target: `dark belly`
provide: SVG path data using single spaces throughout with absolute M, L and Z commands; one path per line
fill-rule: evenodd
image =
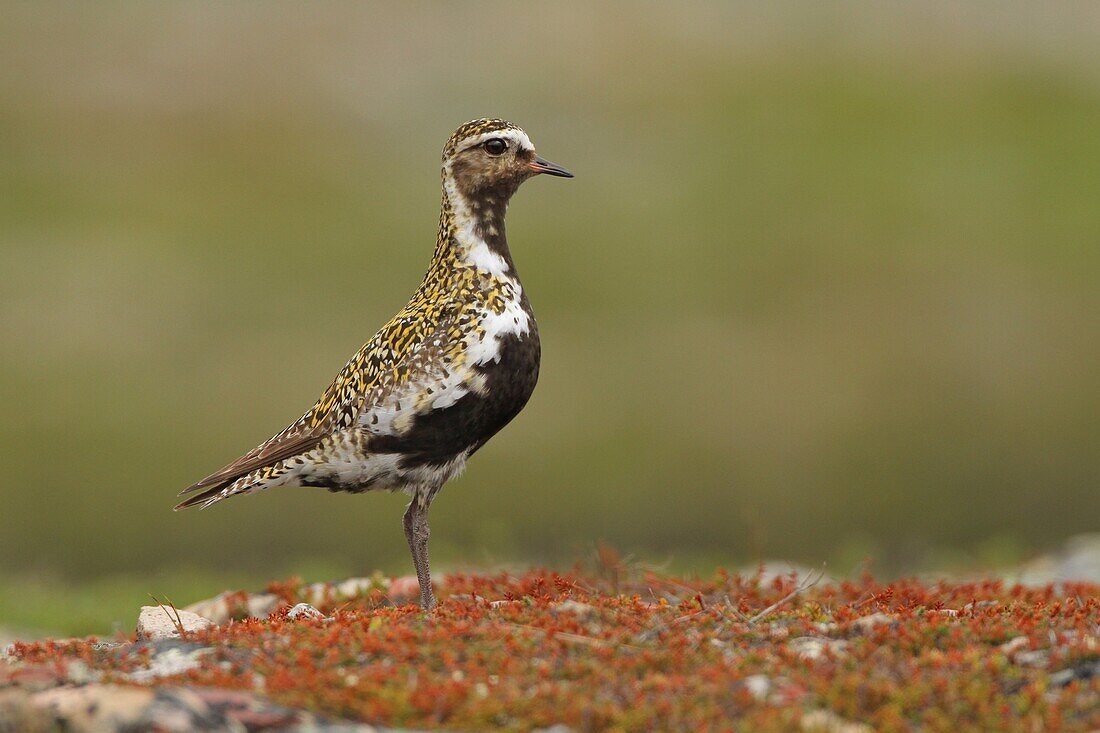
M 479 393 L 469 392 L 449 407 L 417 416 L 409 430 L 401 436 L 376 436 L 369 444 L 370 452 L 402 453 L 401 468 L 410 468 L 423 465 L 443 465 L 462 453 L 476 451 L 520 412 L 530 398 L 537 381 L 541 354 L 537 328 L 520 338 L 512 334 L 501 339 L 500 360 L 475 368 L 485 376 L 485 389 Z

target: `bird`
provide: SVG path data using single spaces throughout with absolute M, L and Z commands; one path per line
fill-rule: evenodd
M 422 608 L 430 612 L 436 605 L 428 559 L 429 507 L 445 483 L 463 471 L 468 459 L 525 407 L 538 381 L 541 353 L 539 334 L 528 296 L 520 281 L 506 237 L 505 216 L 510 199 L 523 182 L 539 174 L 572 179 L 571 172 L 538 156 L 528 134 L 515 124 L 499 118 L 479 118 L 459 126 L 443 147 L 441 208 L 435 250 L 425 276 L 405 306 L 351 357 L 313 406 L 289 426 L 239 458 L 180 492 L 186 498 L 174 508 L 207 507 L 226 499 L 275 487 L 322 487 L 332 492 L 403 491 L 411 498 L 402 520 L 418 581 Z

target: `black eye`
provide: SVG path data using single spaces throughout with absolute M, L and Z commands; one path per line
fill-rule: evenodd
M 492 138 L 484 143 L 484 148 L 490 155 L 497 156 L 501 155 L 507 148 L 507 144 L 502 138 Z

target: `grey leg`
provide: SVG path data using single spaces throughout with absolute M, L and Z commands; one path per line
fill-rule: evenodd
M 417 494 L 408 506 L 403 518 L 405 534 L 411 551 L 421 592 L 421 604 L 424 610 L 431 611 L 437 604 L 433 593 L 430 575 L 427 545 L 430 532 L 427 515 L 430 502 L 430 498 Z

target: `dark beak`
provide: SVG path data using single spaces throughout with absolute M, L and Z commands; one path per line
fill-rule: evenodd
M 540 157 L 536 157 L 533 161 L 528 164 L 528 167 L 537 174 L 547 174 L 560 177 L 572 178 L 574 175 L 563 167 L 545 160 Z

